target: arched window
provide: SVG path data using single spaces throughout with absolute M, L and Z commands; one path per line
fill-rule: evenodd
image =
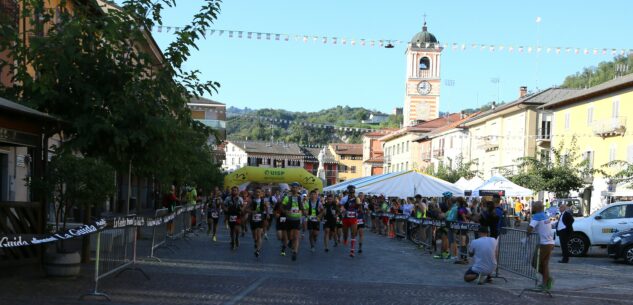
M 419 66 L 419 70 L 429 70 L 430 68 L 430 59 L 428 57 L 424 57 L 420 59 Z

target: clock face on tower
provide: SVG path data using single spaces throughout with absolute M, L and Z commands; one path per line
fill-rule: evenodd
M 418 83 L 417 88 L 418 93 L 422 95 L 426 95 L 430 93 L 432 88 L 431 84 L 429 82 L 425 81 L 422 81 Z

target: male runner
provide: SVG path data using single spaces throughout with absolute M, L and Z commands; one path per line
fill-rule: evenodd
M 269 188 L 267 188 L 264 195 L 264 201 L 267 205 L 267 210 L 265 216 L 266 216 L 263 223 L 264 225 L 263 232 L 264 230 L 264 239 L 267 241 L 268 237 L 267 233 L 273 220 L 274 208 L 276 201 L 271 192 Z
M 292 242 L 292 261 L 296 260 L 299 247 L 299 237 L 301 225 L 301 218 L 304 213 L 301 194 L 299 192 L 300 184 L 294 181 L 291 185 L 291 193 L 283 198 L 282 203 L 282 211 L 284 216 L 287 217 L 287 227 L 290 231 L 289 238 Z
M 336 204 L 334 196 L 331 194 L 327 194 L 325 204 L 321 213 L 321 217 L 325 220 L 324 227 L 324 252 L 330 252 L 328 247 L 330 238 L 331 238 L 330 233 L 332 236 L 336 236 L 336 225 L 338 210 L 338 205 Z M 335 239 L 335 243 L 337 242 Z
M 313 253 L 315 250 L 315 246 L 320 228 L 320 222 L 319 217 L 323 209 L 321 201 L 315 189 L 310 192 L 309 198 L 306 202 L 305 206 L 306 206 L 308 226 L 310 246 Z
M 257 187 L 255 190 L 254 198 L 247 208 L 247 212 L 251 215 L 250 219 L 250 223 L 253 239 L 254 240 L 255 254 L 254 252 L 255 257 L 259 257 L 261 250 L 261 241 L 263 233 L 263 224 L 266 212 L 268 210 L 268 206 L 264 199 L 264 194 L 261 188 Z
M 225 208 L 224 212 L 228 219 L 228 223 L 230 232 L 231 243 L 231 250 L 237 249 L 239 245 L 239 237 L 241 226 L 240 228 L 242 214 L 243 204 L 243 199 L 239 195 L 239 188 L 235 186 L 231 188 L 231 196 L 227 197 L 225 201 Z
M 288 234 L 287 217 L 284 212 L 281 200 L 278 200 L 275 206 L 274 213 L 275 211 L 276 223 L 277 239 L 281 241 L 281 250 L 280 255 L 285 257 L 286 253 L 286 249 L 288 242 Z
M 347 244 L 348 233 L 351 229 L 350 257 L 354 258 L 355 254 L 355 247 L 357 231 L 357 214 L 362 212 L 362 206 L 359 198 L 355 194 L 355 186 L 351 185 L 347 187 L 348 191 L 348 195 L 341 200 L 341 204 L 343 216 L 343 232 L 344 244 Z
M 207 222 L 208 228 L 207 235 L 210 235 L 212 232 L 212 239 L 215 243 L 217 240 L 217 229 L 219 221 L 219 215 L 222 208 L 222 200 L 221 193 L 217 187 L 211 199 L 209 200 L 207 212 Z

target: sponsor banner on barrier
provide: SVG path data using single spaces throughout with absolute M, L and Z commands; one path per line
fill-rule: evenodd
M 65 231 L 47 235 L 21 234 L 17 234 L 0 236 L 0 248 L 9 248 L 38 245 L 48 243 L 77 238 L 95 233 L 107 229 L 113 229 L 129 227 L 149 227 L 161 225 L 171 221 L 177 216 L 185 212 L 189 212 L 203 207 L 203 205 L 189 205 L 189 206 L 177 208 L 176 212 L 160 217 L 143 217 L 137 216 L 117 217 L 106 219 L 101 219 L 89 224 L 83 224 L 75 228 L 69 229 Z
M 409 216 L 402 214 L 398 214 L 392 217 L 395 218 L 397 220 L 405 220 L 409 218 Z

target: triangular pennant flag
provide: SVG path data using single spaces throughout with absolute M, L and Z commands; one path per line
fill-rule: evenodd
M 225 31 L 224 30 L 220 30 L 218 35 L 221 36 L 222 36 Z
M 322 40 L 322 41 L 325 45 L 327 42 L 327 37 L 323 37 Z
M 210 29 L 212 30 L 209 30 L 209 34 L 210 36 L 214 34 L 215 30 L 214 29 Z
M 335 37 L 332 38 L 332 43 L 335 44 L 337 44 L 337 38 Z
M 308 40 L 308 37 L 306 36 L 303 37 L 303 41 L 305 44 Z
M 259 40 L 261 39 L 261 34 L 263 33 L 256 33 L 256 39 Z
M 379 40 L 379 47 L 383 47 L 383 40 Z
M 284 35 L 284 39 L 285 41 L 289 41 L 289 35 Z
M 240 40 L 243 36 L 243 31 L 238 31 L 238 38 L 240 38 Z
M 365 46 L 365 39 L 361 39 L 360 42 L 361 46 Z
M 350 43 L 352 46 L 355 46 L 356 43 L 354 39 L 352 39 Z
M 252 32 L 248 32 L 247 35 L 247 39 L 251 39 L 252 37 Z
M 374 42 L 375 44 L 374 40 L 371 40 L 370 43 L 370 47 L 374 47 Z
M 318 36 L 314 36 L 313 38 L 313 42 L 317 42 L 319 38 Z
M 341 44 L 344 45 L 346 45 L 346 41 L 347 43 L 346 38 L 342 38 L 341 40 Z
M 171 30 L 171 27 L 167 26 L 169 27 L 166 27 L 166 31 L 168 34 Z
M 276 34 L 275 36 L 275 40 L 279 41 L 280 39 L 280 34 Z
M 158 26 L 157 28 L 157 32 L 160 32 L 158 33 L 162 32 L 163 26 Z
M 234 35 L 233 31 L 229 31 L 229 38 L 233 38 L 233 33 Z
M 270 33 L 266 33 L 266 40 L 270 40 L 271 38 L 271 34 Z

